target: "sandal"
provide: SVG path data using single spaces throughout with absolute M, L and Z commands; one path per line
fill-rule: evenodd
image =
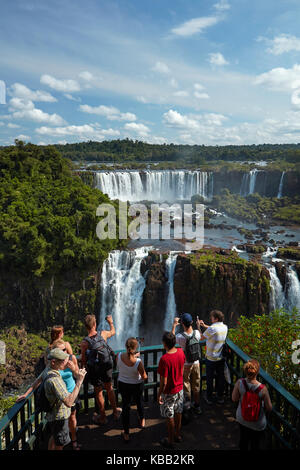
M 81 447 L 83 447 L 79 444 L 78 444 L 77 440 L 73 440 L 75 441 L 72 441 L 72 444 L 73 450 L 81 450 Z

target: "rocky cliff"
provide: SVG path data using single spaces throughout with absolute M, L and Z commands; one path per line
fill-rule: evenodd
M 11 325 L 19 325 L 23 324 L 30 330 L 37 331 L 41 331 L 55 324 L 60 324 L 64 325 L 65 329 L 76 330 L 86 314 L 91 313 L 97 313 L 99 310 L 99 286 L 100 272 L 83 273 L 73 270 L 64 273 L 42 278 L 31 277 L 25 278 L 20 276 L 16 279 L 8 274 L 1 274 L 0 293 L 0 324 L 4 327 Z
M 269 309 L 270 276 L 268 270 L 257 262 L 243 260 L 229 250 L 215 249 L 203 250 L 190 254 L 178 254 L 174 277 L 174 290 L 177 308 L 177 314 L 184 312 L 190 312 L 195 319 L 197 315 L 205 321 L 209 321 L 209 312 L 213 309 L 218 309 L 224 311 L 226 323 L 230 326 L 235 326 L 238 318 L 242 314 L 248 316 L 259 314 L 268 313 Z M 143 320 L 144 332 L 155 335 L 154 331 L 162 331 L 168 292 L 166 268 L 164 255 L 160 258 L 151 256 L 148 257 L 144 270 L 146 277 L 146 285 L 143 298 Z
M 209 313 L 213 308 L 223 311 L 226 323 L 230 326 L 235 326 L 240 315 L 251 316 L 268 312 L 270 287 L 268 270 L 263 266 L 255 262 L 246 261 L 226 250 L 219 250 L 211 251 L 201 250 L 195 254 L 187 255 L 183 254 L 178 256 L 174 280 L 174 289 L 178 312 L 189 311 L 195 318 L 196 314 L 205 321 L 209 321 Z

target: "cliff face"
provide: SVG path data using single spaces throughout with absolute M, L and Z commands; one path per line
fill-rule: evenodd
M 67 329 L 75 330 L 86 314 L 92 314 L 99 311 L 99 288 L 100 270 L 95 273 L 87 273 L 83 274 L 74 270 L 59 275 L 57 274 L 49 278 L 18 278 L 17 280 L 7 275 L 1 274 L 0 295 L 0 325 L 4 326 L 24 324 L 29 330 L 39 331 L 55 324 L 62 324 Z
M 249 317 L 255 314 L 267 313 L 269 304 L 269 273 L 266 268 L 258 264 L 241 260 L 230 255 L 209 257 L 204 252 L 191 255 L 178 255 L 174 281 L 174 288 L 177 307 L 178 312 L 190 312 L 195 319 L 197 315 L 205 321 L 209 322 L 209 312 L 213 309 L 221 310 L 225 316 L 225 322 L 230 326 L 235 326 L 239 316 L 243 314 Z
M 272 197 L 277 197 L 281 178 L 282 172 L 278 170 L 259 170 L 256 175 L 255 192 L 258 192 L 261 196 Z M 226 171 L 214 172 L 214 194 L 216 195 L 221 193 L 222 189 L 227 188 L 233 193 L 239 194 L 241 189 L 243 177 L 245 173 L 241 171 L 234 171 Z M 283 196 L 287 196 L 291 197 L 299 195 L 300 179 L 300 174 L 295 171 L 287 171 L 284 176 L 283 183 Z

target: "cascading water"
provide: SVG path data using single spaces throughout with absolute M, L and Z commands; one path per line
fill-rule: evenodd
M 285 290 L 285 302 L 284 306 L 285 306 L 287 310 L 292 310 L 293 306 L 297 308 L 298 312 L 300 312 L 300 282 L 297 273 L 293 267 L 289 266 L 286 277 Z
M 130 251 L 114 251 L 110 252 L 108 258 L 104 261 L 101 279 L 101 308 L 99 326 L 99 330 L 107 329 L 107 324 L 104 318 L 108 315 L 112 315 L 116 330 L 116 335 L 109 340 L 112 347 L 117 349 L 124 348 L 126 339 L 131 336 L 135 337 L 139 335 L 139 328 L 141 317 L 141 308 L 142 298 L 145 286 L 145 280 L 140 271 L 141 263 L 142 259 L 146 256 L 151 247 L 143 247 Z
M 176 314 L 176 304 L 174 290 L 174 276 L 176 264 L 177 257 L 177 253 L 170 252 L 167 260 L 166 261 L 168 280 L 168 294 L 167 298 L 166 311 L 164 323 L 164 327 L 165 331 L 170 331 L 172 328 L 173 321 Z
M 285 296 L 282 285 L 277 275 L 276 269 L 274 265 L 267 269 L 269 269 L 270 277 L 270 285 L 271 289 L 270 296 L 270 311 L 274 311 L 273 310 L 282 308 L 284 304 L 285 300 Z
M 249 172 L 244 174 L 242 180 L 240 192 L 240 195 L 244 197 L 254 193 L 256 184 L 256 179 L 258 171 L 257 169 L 254 169 Z
M 175 170 L 153 171 L 148 170 L 143 172 L 135 171 L 122 171 L 100 172 L 96 172 L 96 185 L 103 193 L 107 193 L 111 199 L 118 199 L 126 201 L 139 201 L 143 200 L 162 201 L 189 200 L 192 196 L 197 194 L 201 195 L 204 199 L 209 200 L 213 198 L 213 172 Z
M 291 311 L 295 306 L 300 313 L 300 282 L 297 274 L 295 270 L 292 266 L 288 266 L 287 269 L 285 283 L 285 289 L 283 289 L 282 285 L 277 275 L 276 269 L 274 265 L 268 267 L 270 275 L 270 285 L 271 289 L 270 296 L 270 311 L 277 309 L 284 308 L 288 311 Z
M 281 198 L 283 193 L 283 183 L 285 172 L 286 171 L 283 171 L 281 177 L 280 181 L 279 186 L 277 197 L 277 198 Z

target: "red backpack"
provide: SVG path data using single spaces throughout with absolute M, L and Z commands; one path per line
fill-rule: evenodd
M 255 390 L 251 390 L 248 386 L 246 380 L 242 378 L 242 381 L 246 391 L 243 396 L 241 406 L 241 410 L 242 416 L 244 420 L 249 422 L 253 422 L 258 420 L 261 407 L 261 400 L 259 396 L 259 392 L 264 388 L 264 384 L 260 384 Z

